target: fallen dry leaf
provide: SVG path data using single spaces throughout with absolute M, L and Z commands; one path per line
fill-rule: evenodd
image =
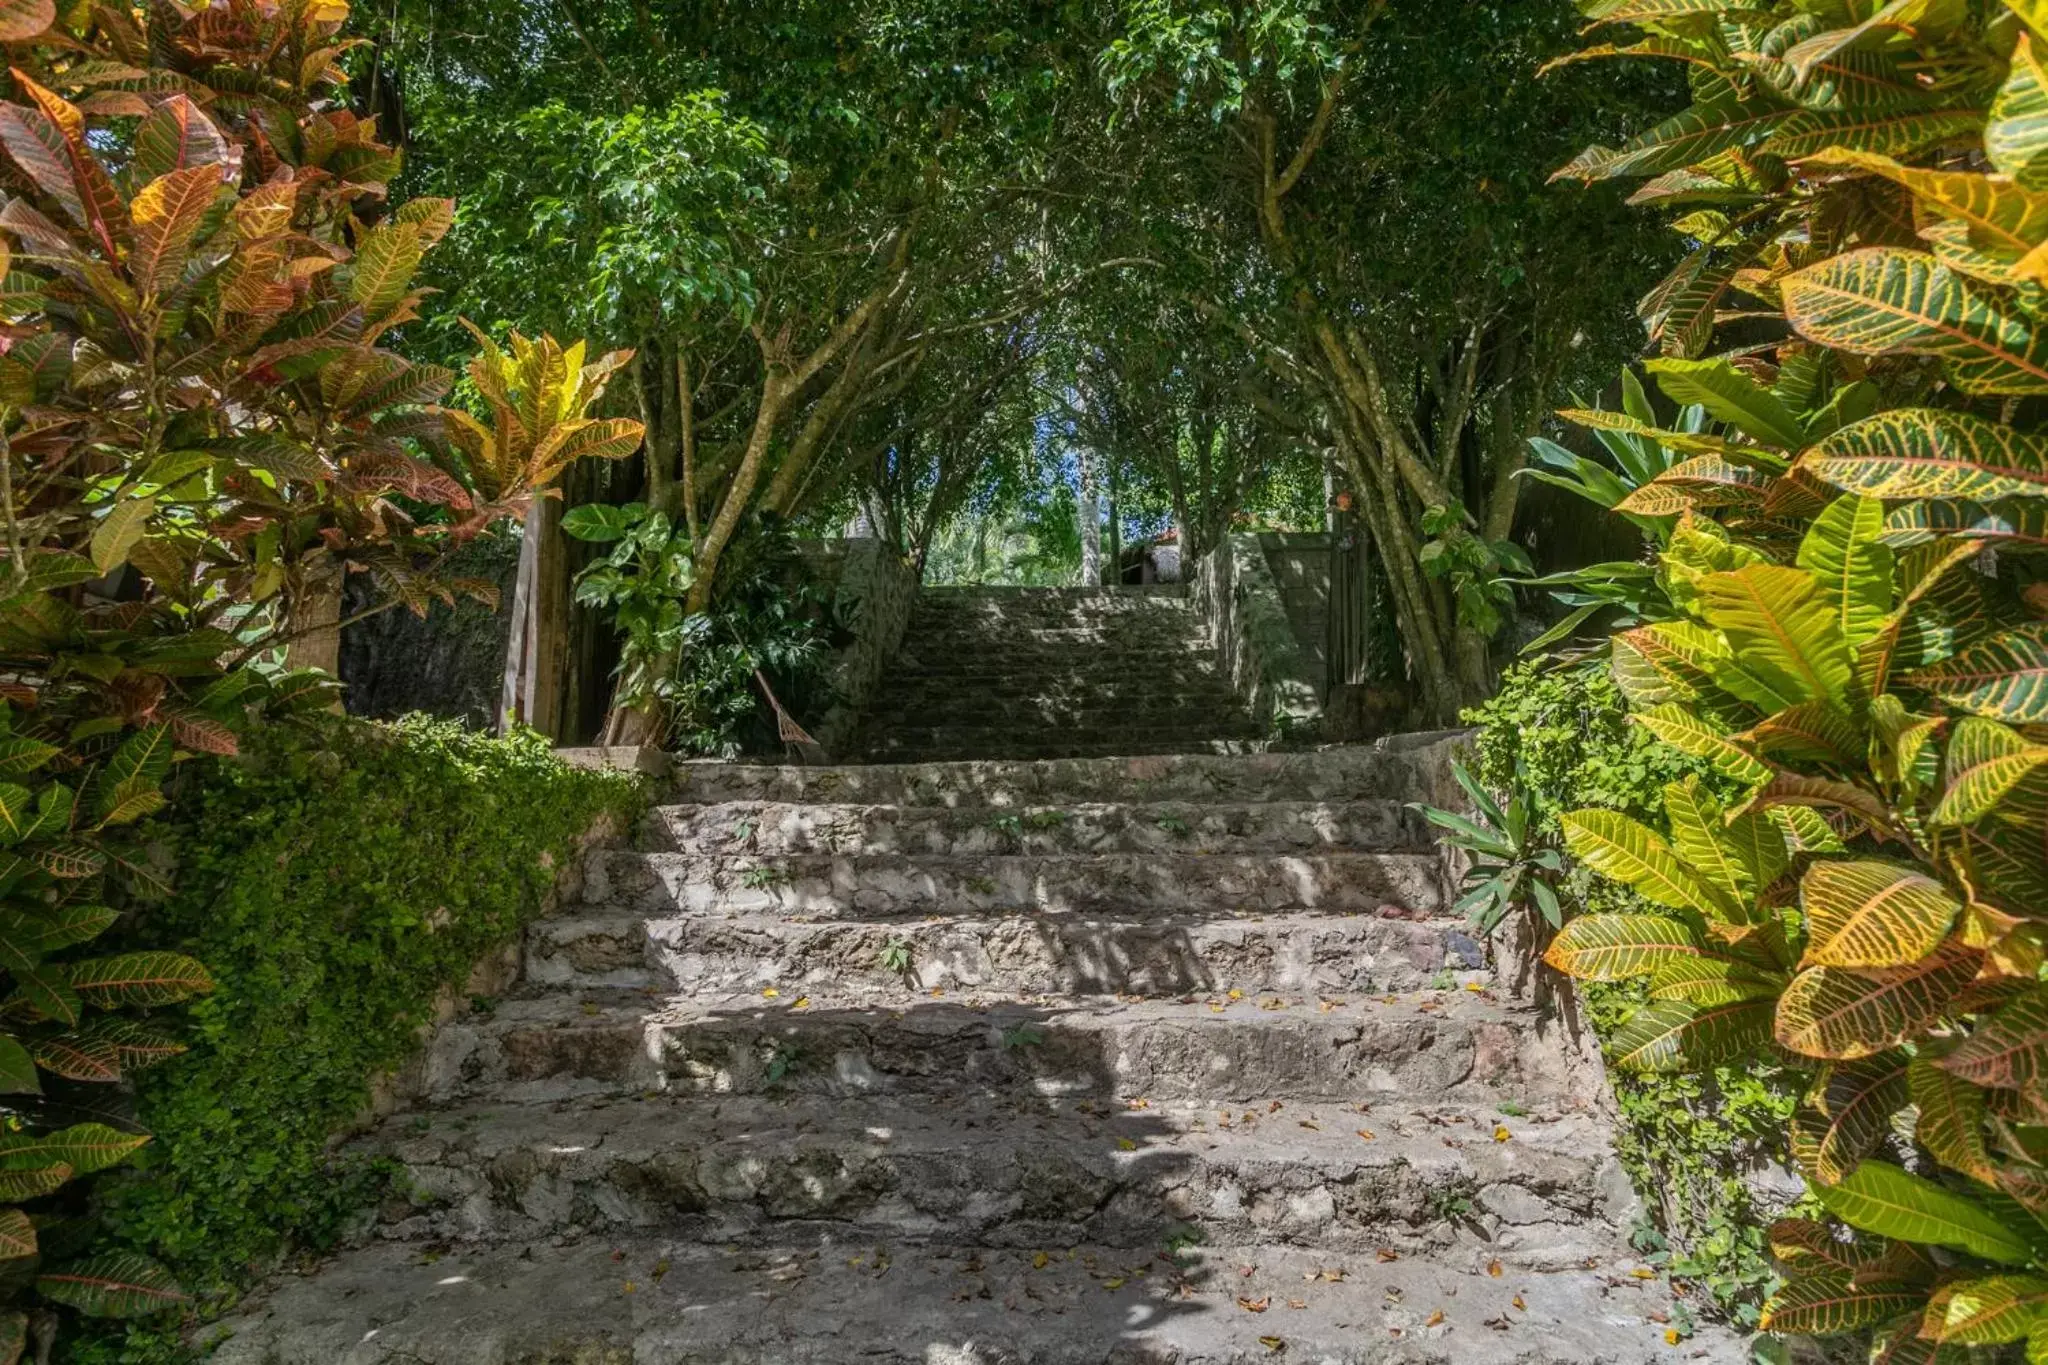
M 1048 1253 L 1042 1251 L 1038 1251 L 1033 1258 L 1032 1264 L 1035 1269 L 1044 1269 L 1049 1263 L 1051 1258 Z
M 1295 1299 L 1291 1298 L 1287 1300 L 1287 1305 L 1290 1309 L 1297 1310 L 1303 1310 L 1307 1308 L 1309 1303 L 1304 1299 Z
M 1441 1310 L 1435 1310 L 1426 1321 L 1426 1326 L 1433 1327 L 1441 1324 L 1445 1319 L 1445 1313 Z
M 1378 1260 L 1382 1263 L 1389 1263 L 1399 1260 L 1399 1254 L 1391 1249 L 1382 1248 L 1377 1251 Z
M 762 989 L 762 997 L 772 999 L 779 997 L 779 990 L 772 987 Z
M 1105 1290 L 1112 1291 L 1116 1290 L 1122 1287 L 1125 1281 L 1122 1277 L 1115 1277 L 1103 1281 L 1102 1286 Z
M 1367 1140 L 1376 1140 L 1376 1134 L 1370 1130 L 1362 1128 L 1357 1131 L 1357 1135 L 1361 1138 Z
M 1118 1138 L 1117 1145 L 1119 1150 L 1128 1152 L 1137 1150 L 1138 1144 L 1130 1138 Z
M 1487 1267 L 1487 1273 L 1490 1277 L 1499 1278 L 1503 1275 L 1503 1268 L 1502 1263 L 1497 1260 L 1492 1260 Z
M 1630 1270 L 1629 1274 L 1639 1280 L 1650 1280 L 1655 1278 L 1656 1271 L 1645 1267 L 1637 1267 Z
M 1493 1139 L 1498 1143 L 1503 1143 L 1509 1141 L 1512 1135 L 1509 1129 L 1504 1125 L 1496 1125 L 1493 1134 Z
M 1260 1336 L 1259 1341 L 1269 1352 L 1278 1353 L 1287 1349 L 1284 1339 L 1274 1336 Z
M 1677 1346 L 1682 1339 L 1682 1334 L 1675 1328 L 1668 1328 L 1663 1335 L 1668 1345 Z
M 1518 1294 L 1511 1299 L 1512 1305 L 1519 1311 L 1527 1311 L 1525 1302 L 1522 1296 Z
M 1270 1297 L 1262 1297 L 1256 1300 L 1241 1296 L 1237 1301 L 1238 1306 L 1246 1311 L 1254 1313 L 1263 1313 L 1267 1311 L 1270 1305 Z

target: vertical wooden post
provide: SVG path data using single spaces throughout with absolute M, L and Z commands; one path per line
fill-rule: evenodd
M 303 591 L 292 605 L 291 628 L 294 634 L 305 631 L 286 646 L 286 665 L 293 669 L 317 669 L 339 678 L 340 628 L 343 599 L 342 564 L 330 554 L 322 553 L 316 568 L 307 576 Z
M 562 505 L 558 499 L 538 499 L 527 516 L 505 677 L 506 717 L 558 741 L 564 737 L 571 598 L 569 570 L 561 529 Z

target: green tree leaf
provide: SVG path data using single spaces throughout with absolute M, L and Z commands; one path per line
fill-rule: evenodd
M 1635 889 L 1651 902 L 1671 909 L 1690 910 L 1712 917 L 1724 916 L 1725 912 L 1699 877 L 1683 864 L 1662 835 L 1620 813 L 1603 810 L 1585 810 L 1565 814 L 1561 819 L 1568 850 L 1589 868 Z
M 1660 389 L 1682 407 L 1696 404 L 1705 408 L 1709 415 L 1767 446 L 1796 451 L 1806 443 L 1803 423 L 1770 391 L 1722 358 L 1708 360 L 1658 359 L 1646 362 L 1645 368 L 1657 376 Z
M 142 1317 L 177 1308 L 190 1301 L 166 1269 L 147 1257 L 131 1254 L 108 1254 L 38 1276 L 37 1289 L 44 1297 L 95 1317 Z
M 1850 495 L 1836 499 L 1818 516 L 1802 541 L 1797 565 L 1812 574 L 1820 586 L 1822 599 L 1839 633 L 1853 651 L 1879 635 L 1894 607 L 1893 552 L 1883 542 L 1885 507 L 1879 498 Z
M 1968 1039 L 1938 1062 L 1942 1068 L 1977 1085 L 2023 1090 L 2048 1084 L 2048 986 L 2037 986 L 1981 1022 Z
M 1957 724 L 1944 759 L 1944 792 L 1928 823 L 1936 827 L 1973 824 L 1985 818 L 2022 782 L 2048 765 L 2048 745 L 2031 744 L 2002 722 L 1967 716 Z
M 2048 1276 L 2035 1274 L 1987 1275 L 1958 1281 L 1939 1288 L 1927 1304 L 1919 1333 L 1929 1340 L 1950 1344 L 1983 1346 L 2023 1341 L 2037 1323 L 2048 1319 Z
M 1777 709 L 1802 701 L 1841 702 L 1851 679 L 1851 656 L 1817 576 L 1804 570 L 1774 565 L 1755 565 L 1734 572 L 1711 574 L 1701 581 L 1703 609 L 1709 623 L 1721 630 L 1744 671 L 1760 679 L 1784 700 Z
M 1704 1006 L 1684 1001 L 1658 1001 L 1636 1011 L 1609 1041 L 1609 1056 L 1624 1069 L 1651 1072 L 1705 1070 L 1756 1050 L 1769 1036 L 1772 1002 L 1749 1000 Z
M 147 951 L 65 965 L 69 984 L 88 1002 L 105 1009 L 131 1004 L 150 1006 L 175 1003 L 212 990 L 214 983 L 204 966 L 191 958 L 171 952 Z
M 2048 722 L 2048 622 L 2033 622 L 1969 646 L 1947 661 L 1903 675 L 1900 681 L 1933 694 L 1969 713 L 2017 723 Z
M 1854 1228 L 1901 1240 L 1952 1248 L 1998 1263 L 2024 1265 L 2032 1258 L 2029 1244 L 1974 1201 L 1883 1161 L 1867 1160 L 1835 1186 L 1815 1186 L 1814 1194 L 1826 1208 Z

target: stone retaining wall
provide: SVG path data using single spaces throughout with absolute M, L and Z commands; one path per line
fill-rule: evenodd
M 1283 735 L 1312 735 L 1321 725 L 1323 710 L 1312 662 L 1303 650 L 1258 534 L 1229 536 L 1197 566 L 1191 583 L 1195 604 L 1211 624 L 1220 666 L 1260 723 Z
M 839 754 L 853 741 L 859 720 L 873 700 L 888 665 L 901 646 L 920 585 L 919 571 L 878 538 L 854 538 L 824 542 L 807 552 L 822 579 L 829 572 L 836 617 L 853 635 L 833 665 L 834 704 L 813 734 L 829 754 Z

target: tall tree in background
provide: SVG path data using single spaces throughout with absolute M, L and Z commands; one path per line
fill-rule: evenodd
M 1127 0 L 1102 69 L 1163 182 L 1161 203 L 1230 205 L 1233 214 L 1207 232 L 1181 225 L 1174 236 L 1199 282 L 1192 301 L 1237 331 L 1272 381 L 1262 402 L 1328 442 L 1343 464 L 1376 547 L 1426 712 L 1442 721 L 1485 694 L 1491 680 L 1490 644 L 1513 597 L 1500 577 L 1519 557 L 1510 542 L 1527 442 L 1563 390 L 1598 382 L 1642 337 L 1629 306 L 1666 252 L 1616 197 L 1559 196 L 1544 184 L 1559 155 L 1616 127 L 1640 105 L 1627 84 L 1555 86 L 1536 77 L 1543 60 L 1570 47 L 1575 18 L 1566 6 L 1270 0 Z

